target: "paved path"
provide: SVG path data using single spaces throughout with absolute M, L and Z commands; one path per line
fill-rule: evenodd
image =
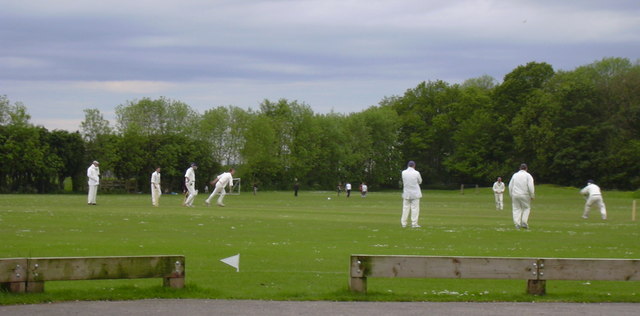
M 170 315 L 174 316 L 223 315 L 276 315 L 280 316 L 295 315 L 347 315 L 351 316 L 364 315 L 370 316 L 407 315 L 515 315 L 519 316 L 534 315 L 578 315 L 582 316 L 599 315 L 640 315 L 640 304 L 628 303 L 609 303 L 591 304 L 569 303 L 513 303 L 421 302 L 352 302 L 306 301 L 302 302 L 282 301 L 218 300 L 179 299 L 153 299 L 134 301 L 88 301 L 25 305 L 0 306 L 0 315 L 39 315 L 56 316 L 79 315 L 144 315 L 155 316 Z

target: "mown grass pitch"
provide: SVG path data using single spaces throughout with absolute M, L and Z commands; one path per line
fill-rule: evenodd
M 182 254 L 186 256 L 187 289 L 179 290 L 161 288 L 161 279 L 92 281 L 46 282 L 43 294 L 18 294 L 0 293 L 0 304 L 69 300 L 104 299 L 132 299 L 158 297 L 259 299 L 278 300 L 338 300 L 529 301 L 640 302 L 640 282 L 547 281 L 547 296 L 535 297 L 525 294 L 526 280 L 369 279 L 367 295 L 349 293 L 348 287 L 349 255 L 354 254 L 485 256 L 583 258 L 640 258 L 639 224 L 631 221 L 632 195 L 627 192 L 603 192 L 609 215 L 608 221 L 601 221 L 597 210 L 592 210 L 591 219 L 581 219 L 584 200 L 575 188 L 538 186 L 528 231 L 514 229 L 511 218 L 510 199 L 505 195 L 505 211 L 495 211 L 491 189 L 467 190 L 463 196 L 457 191 L 424 191 L 419 229 L 401 228 L 399 221 L 401 209 L 400 192 L 370 192 L 366 199 L 354 194 L 348 199 L 333 192 L 300 192 L 296 199 L 291 192 L 259 192 L 255 196 L 250 193 L 225 197 L 226 207 L 204 207 L 205 194 L 197 196 L 194 208 L 181 207 L 182 196 L 162 195 L 159 208 L 152 207 L 149 195 L 98 195 L 98 206 L 87 206 L 85 195 L 0 195 L 0 258 L 27 257 L 108 256 Z M 219 260 L 240 253 L 240 273 Z

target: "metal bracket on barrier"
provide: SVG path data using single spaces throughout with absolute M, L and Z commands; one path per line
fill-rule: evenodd
M 537 261 L 532 264 L 534 268 L 532 272 L 532 273 L 539 281 L 544 275 L 544 260 L 542 259 L 538 259 Z
M 176 261 L 175 264 L 175 273 L 178 275 L 182 275 L 184 268 L 181 262 L 180 261 Z

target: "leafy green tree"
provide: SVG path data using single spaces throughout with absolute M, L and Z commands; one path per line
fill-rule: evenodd
M 515 148 L 511 145 L 518 136 L 512 128 L 512 124 L 514 119 L 521 109 L 526 106 L 530 99 L 535 96 L 553 76 L 555 72 L 550 64 L 545 63 L 531 62 L 523 66 L 519 66 L 511 72 L 505 76 L 503 82 L 494 89 L 493 100 L 494 107 L 493 110 L 498 114 L 497 119 L 497 125 L 508 127 L 505 129 L 500 129 L 500 134 L 494 136 L 498 142 L 508 147 L 501 150 L 505 155 L 507 159 L 505 163 L 515 169 L 517 165 L 523 162 L 527 162 L 532 170 L 536 170 L 537 166 L 528 153 L 522 151 L 523 147 Z
M 90 143 L 96 141 L 100 135 L 105 135 L 112 134 L 113 131 L 108 120 L 104 119 L 104 117 L 101 112 L 97 109 L 84 109 L 85 117 L 84 121 L 81 122 L 80 127 L 83 138 L 86 142 Z
M 291 151 L 290 166 L 287 177 L 294 179 L 298 179 L 306 184 L 307 186 L 319 188 L 327 188 L 330 183 L 323 183 L 323 180 L 317 176 L 325 170 L 318 169 L 320 156 L 323 149 L 320 140 L 319 136 L 321 132 L 321 120 L 307 107 L 294 107 L 292 114 L 293 123 L 292 138 L 290 149 Z
M 366 150 L 367 156 L 365 160 L 364 168 L 365 174 L 363 179 L 371 188 L 380 187 L 390 187 L 395 188 L 398 182 L 400 174 L 399 172 L 398 163 L 401 154 L 399 150 L 399 137 L 400 119 L 395 111 L 389 106 L 383 106 L 379 107 L 371 107 L 363 112 L 362 114 L 370 141 L 369 146 Z
M 498 125 L 498 115 L 494 112 L 491 97 L 492 91 L 472 85 L 467 85 L 462 91 L 462 95 L 459 102 L 458 110 L 453 112 L 458 117 L 455 121 L 455 126 L 452 138 L 454 149 L 451 155 L 445 158 L 444 162 L 453 177 L 461 183 L 470 183 L 485 184 L 490 183 L 500 176 L 506 175 L 508 171 L 504 168 L 505 154 L 504 149 L 506 145 L 500 142 L 496 135 L 500 135 L 506 127 Z
M 85 178 L 83 164 L 85 160 L 85 144 L 79 132 L 70 132 L 62 130 L 53 130 L 48 137 L 48 144 L 50 149 L 50 153 L 60 159 L 61 164 L 56 170 L 58 190 L 60 191 L 64 190 L 64 180 L 69 176 L 72 180 L 72 191 L 80 191 L 82 187 L 81 183 Z
M 493 89 L 497 86 L 497 82 L 496 79 L 488 75 L 484 75 L 479 77 L 465 80 L 461 86 L 463 88 L 477 88 L 482 90 L 489 91 Z
M 351 181 L 350 174 L 346 167 L 350 149 L 348 145 L 348 138 L 345 127 L 347 118 L 344 114 L 330 113 L 329 114 L 315 115 L 313 120 L 316 122 L 312 128 L 318 131 L 310 141 L 315 147 L 313 154 L 313 161 L 308 165 L 313 167 L 308 173 L 306 177 L 313 180 L 308 182 L 319 189 L 332 189 L 337 187 L 338 183 L 344 184 L 345 181 Z M 301 140 L 300 145 L 303 145 Z
M 138 101 L 130 101 L 123 105 L 116 106 L 117 125 L 118 131 L 122 134 L 133 132 L 146 136 L 150 135 L 175 133 L 183 135 L 196 135 L 196 129 L 198 126 L 199 115 L 185 103 L 161 97 L 155 100 L 144 98 Z
M 244 145 L 245 139 L 245 133 L 248 127 L 248 123 L 254 114 L 246 111 L 238 107 L 228 106 L 230 107 L 219 107 L 208 110 L 201 116 L 198 138 L 207 142 L 213 158 L 223 165 L 238 165 L 242 163 L 242 157 L 240 153 Z
M 303 122 L 313 115 L 311 108 L 304 104 L 300 104 L 296 101 L 291 102 L 285 99 L 281 99 L 277 102 L 273 102 L 266 100 L 261 103 L 258 116 L 264 118 L 273 132 L 275 137 L 273 147 L 268 150 L 262 152 L 271 152 L 274 157 L 267 160 L 274 159 L 278 163 L 270 164 L 269 172 L 271 181 L 279 184 L 281 188 L 286 188 L 288 183 L 293 183 L 294 179 L 300 175 L 305 173 L 303 169 L 308 167 L 301 164 L 294 165 L 293 150 L 295 140 L 297 133 L 303 129 Z M 253 131 L 247 135 L 255 135 Z M 260 119 L 254 122 L 262 123 Z M 307 182 L 309 179 L 299 180 Z M 263 137 L 270 137 L 270 135 L 266 135 Z M 251 140 L 247 139 L 247 143 Z M 248 153 L 245 149 L 244 153 Z
M 282 188 L 284 185 L 280 174 L 282 169 L 278 155 L 280 151 L 278 137 L 270 119 L 262 115 L 258 115 L 252 120 L 245 134 L 245 144 L 242 150 L 242 155 L 245 162 L 244 167 L 251 180 L 256 182 L 267 188 Z
M 1 125 L 2 133 L 0 145 L 0 170 L 2 170 L 2 186 L 6 192 L 25 192 L 32 193 L 36 192 L 38 188 L 35 177 L 40 168 L 48 168 L 45 163 L 45 152 L 41 146 L 40 131 L 39 129 L 29 125 L 17 124 Z
M 10 101 L 6 95 L 0 95 L 0 125 L 29 125 L 31 117 L 28 113 L 26 106 L 20 102 L 16 102 L 12 105 Z
M 392 107 L 398 114 L 402 123 L 400 131 L 400 148 L 403 154 L 404 166 L 408 160 L 414 160 L 421 171 L 426 184 L 449 186 L 455 182 L 450 176 L 445 163 L 445 158 L 451 155 L 455 148 L 452 137 L 457 125 L 468 115 L 469 111 L 460 106 L 461 92 L 459 85 L 452 86 L 442 81 L 436 81 L 427 83 L 423 82 L 413 89 L 407 90 L 402 98 L 395 101 Z

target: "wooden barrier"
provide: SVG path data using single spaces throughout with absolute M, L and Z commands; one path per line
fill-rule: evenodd
M 169 255 L 165 256 L 136 256 L 114 257 L 64 257 L 42 258 L 18 258 L 0 259 L 0 284 L 2 288 L 11 292 L 44 292 L 44 281 L 81 280 L 118 279 L 153 278 L 163 278 L 163 285 L 175 288 L 183 288 L 185 277 L 185 257 L 177 255 Z
M 431 256 L 394 256 L 372 255 L 352 255 L 350 269 L 350 289 L 355 292 L 367 293 L 367 277 L 406 278 L 447 278 L 470 279 L 521 279 L 528 280 L 526 293 L 543 296 L 546 292 L 546 280 L 603 280 L 640 281 L 640 259 L 571 259 L 549 258 L 517 258 L 495 257 L 453 257 Z

